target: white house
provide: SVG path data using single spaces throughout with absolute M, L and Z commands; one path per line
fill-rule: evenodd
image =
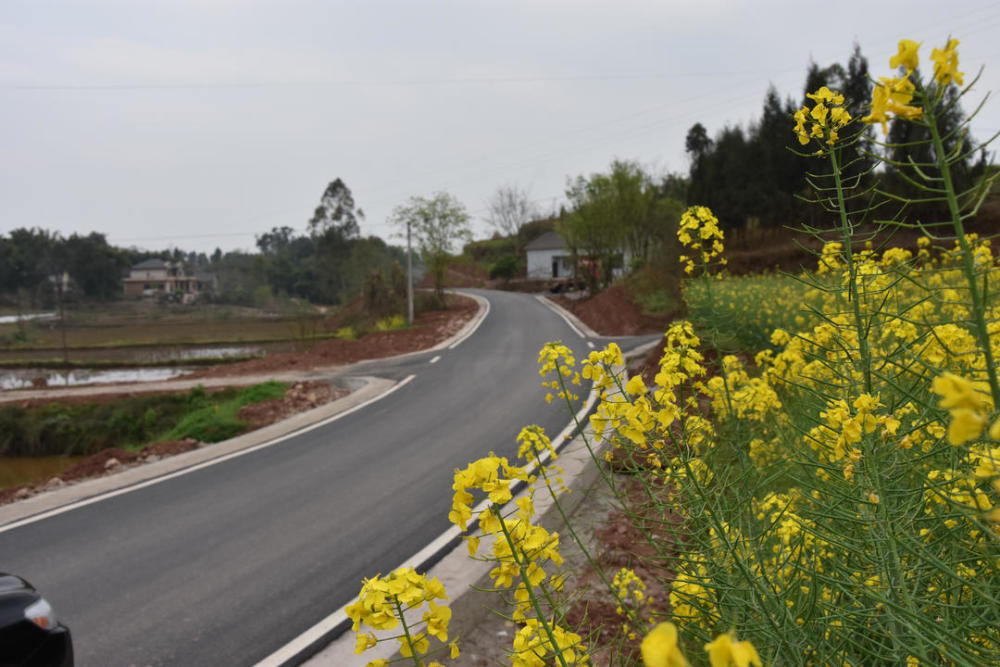
M 526 264 L 526 277 L 531 278 L 543 279 L 569 277 L 573 276 L 573 268 L 570 253 L 563 238 L 556 231 L 549 231 L 536 238 L 525 246 L 527 259 Z
M 569 277 L 573 277 L 573 268 L 571 254 L 563 238 L 556 231 L 548 231 L 525 246 L 527 258 L 526 273 L 528 278 L 547 279 Z M 630 250 L 626 248 L 615 253 L 616 266 L 612 270 L 612 274 L 616 279 L 629 269 L 633 256 Z M 581 256 L 586 256 L 586 250 L 581 250 Z
M 158 259 L 149 259 L 132 267 L 129 276 L 123 279 L 125 295 L 135 297 L 165 295 L 178 296 L 183 303 L 190 303 L 202 290 L 216 288 L 216 278 L 210 274 L 189 274 L 181 264 Z

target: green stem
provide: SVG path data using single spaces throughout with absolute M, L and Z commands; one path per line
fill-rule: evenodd
M 864 375 L 865 393 L 872 393 L 871 354 L 866 332 L 863 326 L 857 283 L 857 271 L 853 258 L 853 231 L 848 217 L 839 165 L 835 151 L 832 147 L 829 151 L 837 196 L 837 201 L 841 227 L 840 229 L 849 276 L 849 298 L 853 305 L 853 312 L 858 340 L 858 350 Z
M 527 565 L 519 554 L 518 547 L 510 534 L 505 522 L 500 518 L 499 523 L 505 538 L 511 549 L 511 554 L 518 568 L 521 580 L 528 594 L 531 605 L 535 612 L 537 620 L 547 635 L 555 655 L 562 667 L 568 667 L 553 633 L 549 623 L 546 619 L 540 603 L 528 578 Z M 498 508 L 494 507 L 494 512 L 499 516 Z
M 966 236 L 945 150 L 937 125 L 932 103 L 924 104 L 926 122 L 931 135 L 943 183 L 953 228 L 962 252 L 963 269 L 973 304 L 972 318 L 976 336 L 985 356 L 986 367 L 994 406 L 1000 406 L 1000 382 L 997 375 L 996 365 L 993 357 L 985 315 L 985 301 L 977 283 L 975 266 L 971 248 Z
M 406 642 L 410 649 L 411 656 L 410 656 L 414 663 L 415 667 L 421 667 L 416 648 L 411 636 L 410 631 L 405 619 L 405 613 L 397 597 L 393 597 L 393 601 L 397 611 L 397 616 L 401 622 Z
M 870 443 L 862 457 L 863 464 L 862 469 L 870 487 L 874 490 L 878 497 L 874 514 L 878 522 L 882 527 L 888 546 L 889 554 L 880 554 L 880 559 L 889 575 L 884 583 L 890 592 L 898 591 L 903 603 L 911 618 L 918 618 L 922 615 L 907 587 L 910 575 L 902 561 L 897 546 L 899 539 L 894 531 L 893 517 L 890 513 L 888 503 L 896 501 L 882 484 L 884 471 L 874 468 L 872 462 L 877 462 L 881 459 L 875 455 L 875 449 Z M 904 642 L 915 641 L 917 657 L 923 661 L 927 659 L 927 648 L 921 632 L 908 623 L 906 636 L 894 636 L 890 639 L 905 650 Z M 878 541 L 874 541 L 876 548 L 878 550 Z
M 608 590 L 627 613 L 630 621 L 638 626 L 641 621 L 627 603 L 619 595 L 617 590 L 609 581 L 602 565 L 594 560 L 589 551 L 577 533 L 558 499 L 557 493 L 552 487 L 544 465 L 536 451 L 535 457 L 539 470 L 552 499 L 553 503 L 569 533 L 588 562 Z
M 570 398 L 570 393 L 566 386 L 559 362 L 557 360 L 556 365 L 556 372 L 563 395 L 573 419 L 573 423 L 589 454 L 604 482 L 616 497 L 620 499 L 620 497 L 612 479 L 604 470 L 603 466 L 588 438 Z

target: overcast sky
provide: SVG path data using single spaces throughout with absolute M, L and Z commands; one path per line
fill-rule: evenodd
M 724 124 L 745 123 L 758 115 L 769 83 L 800 100 L 807 63 L 845 62 L 857 40 L 875 75 L 890 75 L 888 60 L 902 36 L 923 41 L 923 61 L 950 34 L 960 39 L 959 55 L 967 77 L 987 65 L 974 96 L 1000 91 L 1000 4 L 981 0 L 856 2 L 673 0 L 660 2 L 557 0 L 444 2 L 295 0 L 0 0 L 0 234 L 18 227 L 42 227 L 65 234 L 100 231 L 115 245 L 193 250 L 254 249 L 254 236 L 278 225 L 303 230 L 327 183 L 341 176 L 367 215 L 361 233 L 389 237 L 388 214 L 411 196 L 445 190 L 460 198 L 474 217 L 477 235 L 485 236 L 485 203 L 499 184 L 519 184 L 546 210 L 562 202 L 567 177 L 604 170 L 614 157 L 638 160 L 655 173 L 688 170 L 683 141 L 690 125 L 701 121 L 713 136 Z M 990 101 L 972 128 L 979 139 L 1000 130 L 1000 99 Z

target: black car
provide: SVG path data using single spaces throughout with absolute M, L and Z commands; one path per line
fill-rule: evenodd
M 17 576 L 0 573 L 0 667 L 72 667 L 74 661 L 70 631 L 58 622 L 51 606 L 27 581 Z

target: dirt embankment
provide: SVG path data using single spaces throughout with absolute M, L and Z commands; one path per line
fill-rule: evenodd
M 426 311 L 417 316 L 413 327 L 386 332 L 373 331 L 356 340 L 331 339 L 318 342 L 308 349 L 300 352 L 277 354 L 254 360 L 209 368 L 184 377 L 188 379 L 228 377 L 242 375 L 301 370 L 342 365 L 370 359 L 377 359 L 427 349 L 447 339 L 459 331 L 477 313 L 477 303 L 469 297 L 449 294 L 447 298 L 449 307 L 445 310 Z
M 563 296 L 552 297 L 556 302 L 570 311 L 599 334 L 606 336 L 627 336 L 663 332 L 671 319 L 670 317 L 657 317 L 644 314 L 641 309 L 634 301 L 628 290 L 623 285 L 614 285 L 589 298 L 581 299 L 574 299 Z

